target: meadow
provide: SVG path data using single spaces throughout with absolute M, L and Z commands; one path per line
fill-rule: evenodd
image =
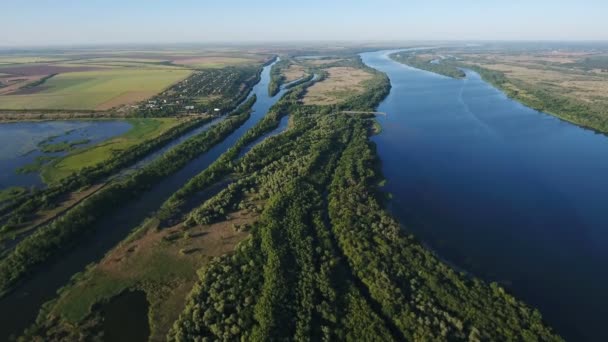
M 0 111 L 24 111 L 28 110 L 45 111 L 105 111 L 118 109 L 128 105 L 132 105 L 148 99 L 187 77 L 197 70 L 216 69 L 232 66 L 258 65 L 268 60 L 269 55 L 244 51 L 222 50 L 206 50 L 134 50 L 118 51 L 92 50 L 52 52 L 33 54 L 0 56 Z
M 364 82 L 372 78 L 372 74 L 366 71 L 350 67 L 336 66 L 325 69 L 327 73 L 327 78 L 319 82 L 310 87 L 303 99 L 303 103 L 309 105 L 327 105 L 336 104 L 344 101 L 351 96 L 362 94 L 365 89 Z
M 56 110 L 60 109 L 75 110 L 105 110 L 125 104 L 138 102 L 150 97 L 176 82 L 188 76 L 191 71 L 178 69 L 141 69 L 139 70 L 107 70 L 74 72 L 56 75 L 48 80 L 35 91 L 31 91 L 25 94 L 7 95 L 0 97 L 0 109 L 19 110 L 31 109 L 42 110 Z
M 84 149 L 75 151 L 53 163 L 46 165 L 41 172 L 41 176 L 46 184 L 53 184 L 58 182 L 75 172 L 83 168 L 97 165 L 111 158 L 116 154 L 129 149 L 142 142 L 156 137 L 183 122 L 183 120 L 172 118 L 135 118 L 127 120 L 134 126 L 125 134 Z

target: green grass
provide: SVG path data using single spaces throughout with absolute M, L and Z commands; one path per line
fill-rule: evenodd
M 22 166 L 14 171 L 18 174 L 25 174 L 29 173 L 38 172 L 41 170 L 44 165 L 53 160 L 57 158 L 53 156 L 38 156 L 32 163 Z
M 28 192 L 26 188 L 15 186 L 4 189 L 0 189 L 0 203 L 2 202 L 9 201 Z
M 45 82 L 44 87 L 40 92 L 22 95 L 8 95 L 0 96 L 0 109 L 19 110 L 30 109 L 45 110 L 43 109 L 54 110 L 62 109 L 71 110 L 97 110 L 122 104 L 139 101 L 152 96 L 174 83 L 188 76 L 192 71 L 174 68 L 151 68 L 135 69 L 120 67 L 120 69 L 113 69 L 59 74 Z
M 128 120 L 134 126 L 125 134 L 108 140 L 96 145 L 75 152 L 63 157 L 56 162 L 48 165 L 43 168 L 41 174 L 42 179 L 48 184 L 52 184 L 85 167 L 92 166 L 102 163 L 110 158 L 115 154 L 128 149 L 144 141 L 155 137 L 180 123 L 180 120 L 173 118 L 138 118 Z
M 102 267 L 98 264 L 75 276 L 70 284 L 60 290 L 58 299 L 52 306 L 52 315 L 58 317 L 69 325 L 77 325 L 82 323 L 93 310 L 94 305 L 108 301 L 113 297 L 128 289 L 138 289 L 144 291 L 150 304 L 151 334 L 159 334 L 159 329 L 166 333 L 172 323 L 183 308 L 183 299 L 186 295 L 197 278 L 196 270 L 208 262 L 210 258 L 200 257 L 182 257 L 173 252 L 175 248 L 172 243 L 165 242 L 157 245 L 152 249 L 145 247 L 144 253 L 135 258 L 130 257 L 119 264 L 109 268 Z M 145 235 L 147 230 L 158 228 L 158 221 L 154 219 L 145 222 L 118 246 L 138 244 L 138 239 Z M 164 326 L 159 328 L 158 323 Z
M 75 141 L 67 142 L 69 141 L 64 141 L 56 143 L 46 143 L 40 145 L 40 151 L 46 153 L 62 152 L 74 149 L 76 146 L 86 144 L 90 142 L 90 139 L 81 139 Z

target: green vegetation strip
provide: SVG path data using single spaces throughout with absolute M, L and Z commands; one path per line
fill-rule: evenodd
M 20 279 L 31 271 L 38 264 L 56 255 L 59 250 L 68 246 L 86 231 L 95 228 L 95 221 L 114 210 L 116 203 L 121 203 L 135 198 L 144 191 L 163 178 L 177 171 L 193 159 L 224 139 L 229 134 L 249 118 L 251 107 L 255 101 L 255 96 L 238 108 L 236 113 L 211 129 L 191 138 L 169 151 L 153 162 L 126 179 L 110 185 L 71 209 L 63 216 L 24 239 L 7 255 L 0 262 L 0 292 L 5 293 Z
M 429 60 L 426 60 L 417 56 L 418 51 L 416 52 L 405 52 L 401 51 L 390 55 L 391 58 L 396 61 L 416 68 L 432 72 L 449 77 L 456 78 L 463 78 L 467 75 L 461 70 L 452 64 L 446 64 L 444 60 L 438 61 L 437 63 L 433 63 Z

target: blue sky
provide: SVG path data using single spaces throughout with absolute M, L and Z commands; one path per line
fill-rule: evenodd
M 179 0 L 173 1 L 145 0 L 0 0 L 2 30 L 0 36 L 0 45 L 35 45 L 121 43 L 257 41 L 348 40 L 608 40 L 608 0 L 527 0 L 498 1 L 494 0 L 435 0 L 427 1 L 389 0 L 248 0 Z

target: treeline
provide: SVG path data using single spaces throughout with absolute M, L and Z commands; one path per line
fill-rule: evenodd
M 412 52 L 400 51 L 402 52 L 397 52 L 390 55 L 391 58 L 396 61 L 410 66 L 416 68 L 432 72 L 449 77 L 456 78 L 462 78 L 467 77 L 465 73 L 457 67 L 451 64 L 446 63 L 442 60 L 437 60 L 433 61 L 421 58 L 422 57 L 417 56 L 418 52 Z
M 124 202 L 135 198 L 165 177 L 179 170 L 194 158 L 208 150 L 237 128 L 249 118 L 252 105 L 256 97 L 252 97 L 237 110 L 237 112 L 209 130 L 193 137 L 180 144 L 132 175 L 125 179 L 111 184 L 76 206 L 59 218 L 46 226 L 40 228 L 22 241 L 0 261 L 0 293 L 5 293 L 20 279 L 32 271 L 33 267 L 55 255 L 59 251 L 70 246 L 85 232 L 95 228 L 95 222 Z
M 1 211 L 3 224 L 0 229 L 0 233 L 7 233 L 18 228 L 38 211 L 42 209 L 50 208 L 59 201 L 60 197 L 71 191 L 94 184 L 113 174 L 119 170 L 132 164 L 149 154 L 165 145 L 177 137 L 210 121 L 211 118 L 189 120 L 164 132 L 155 138 L 147 140 L 129 149 L 119 153 L 103 163 L 94 166 L 86 167 L 62 180 L 59 184 L 51 185 L 45 189 L 34 192 L 32 195 L 19 198 L 9 205 L 3 207 Z
M 503 72 L 492 70 L 475 65 L 466 65 L 466 67 L 475 71 L 487 82 L 502 90 L 507 96 L 516 100 L 536 110 L 552 114 L 565 120 L 584 127 L 593 129 L 604 133 L 608 133 L 608 107 L 606 101 L 601 101 L 589 102 L 575 99 L 542 85 L 532 85 L 519 81 L 507 78 Z

